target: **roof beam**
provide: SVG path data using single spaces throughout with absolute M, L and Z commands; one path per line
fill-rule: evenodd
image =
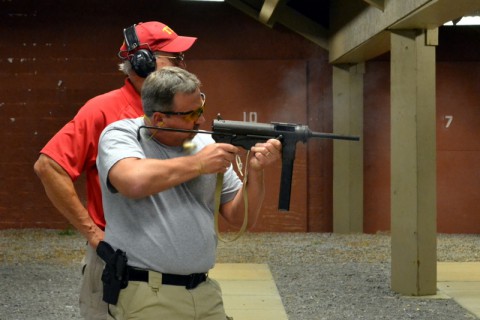
M 240 0 L 225 0 L 225 2 L 239 10 L 244 13 L 248 16 L 255 19 L 256 20 L 258 20 L 258 15 L 259 15 L 258 11 L 254 8 L 248 5 L 244 2 Z
M 256 9 L 248 5 L 243 0 L 226 0 L 224 1 L 253 18 L 272 28 L 275 23 L 279 23 L 318 45 L 327 51 L 329 47 L 328 40 L 328 30 L 312 20 L 299 13 L 285 4 L 287 0 L 265 0 L 260 12 Z
M 283 25 L 289 29 L 297 33 L 307 39 L 313 42 L 322 48 L 328 50 L 329 46 L 328 41 L 328 30 L 323 27 L 317 23 L 294 10 L 287 6 L 284 6 L 278 13 L 277 22 Z
M 457 19 L 459 17 L 466 16 L 479 9 L 480 9 L 480 2 L 477 0 L 457 0 L 453 2 L 450 0 L 434 0 L 420 7 L 389 27 L 389 29 L 433 29 L 438 27 L 449 21 Z
M 363 0 L 367 3 L 372 6 L 373 6 L 382 11 L 384 10 L 384 0 Z
M 259 21 L 265 24 L 270 27 L 274 27 L 273 26 L 275 22 L 275 13 L 279 11 L 279 8 L 281 8 L 285 6 L 286 0 L 265 0 L 263 5 L 259 14 Z
M 332 2 L 331 15 L 331 35 L 329 39 L 329 59 L 331 63 L 358 63 L 373 58 L 390 50 L 390 29 L 434 29 L 442 25 L 446 22 L 480 9 L 480 2 L 476 0 L 457 0 L 453 2 L 449 0 L 386 1 L 384 11 L 379 10 L 371 6 L 358 5 L 367 1 L 355 3 L 350 0 L 338 0 Z

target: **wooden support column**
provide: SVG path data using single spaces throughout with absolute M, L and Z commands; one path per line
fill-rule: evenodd
M 360 136 L 360 141 L 352 141 L 334 140 L 333 145 L 333 233 L 363 233 L 363 141 L 362 137 L 363 131 L 363 87 L 364 63 L 355 65 L 341 65 L 333 66 L 333 133 Z
M 391 285 L 393 290 L 404 295 L 418 296 L 436 294 L 436 148 L 435 57 L 435 37 L 437 29 L 428 31 L 410 30 L 394 30 L 391 35 L 391 247 L 392 251 L 391 264 Z

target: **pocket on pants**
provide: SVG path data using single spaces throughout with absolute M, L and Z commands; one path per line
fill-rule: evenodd
M 105 319 L 107 312 L 107 305 L 103 300 L 103 284 L 101 280 L 101 276 L 103 271 L 104 265 L 103 261 L 97 256 L 95 250 L 89 246 L 84 260 L 85 263 L 82 267 L 82 276 L 80 294 L 79 298 L 81 314 L 87 319 Z

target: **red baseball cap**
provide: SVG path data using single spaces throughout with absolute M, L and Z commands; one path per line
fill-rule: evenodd
M 178 36 L 171 28 L 164 24 L 156 21 L 149 22 L 141 22 L 134 26 L 135 28 L 139 44 L 138 49 L 143 48 L 148 48 L 152 51 L 159 51 L 175 53 L 184 52 L 188 50 L 198 38 L 194 37 Z M 126 57 L 128 54 L 128 49 L 125 40 L 120 48 L 119 57 Z

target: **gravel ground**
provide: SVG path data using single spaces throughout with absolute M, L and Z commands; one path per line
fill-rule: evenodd
M 234 243 L 219 243 L 217 262 L 242 263 L 268 263 L 290 320 L 325 320 L 390 319 L 394 320 L 415 319 L 455 320 L 476 318 L 451 299 L 437 299 L 404 297 L 390 291 L 390 234 L 369 235 L 365 234 L 341 235 L 325 233 L 247 233 Z M 80 319 L 77 302 L 81 260 L 85 242 L 76 232 L 70 231 L 28 229 L 24 230 L 0 230 L 0 320 L 51 320 Z M 479 261 L 480 235 L 451 235 L 439 234 L 438 239 L 438 261 Z

